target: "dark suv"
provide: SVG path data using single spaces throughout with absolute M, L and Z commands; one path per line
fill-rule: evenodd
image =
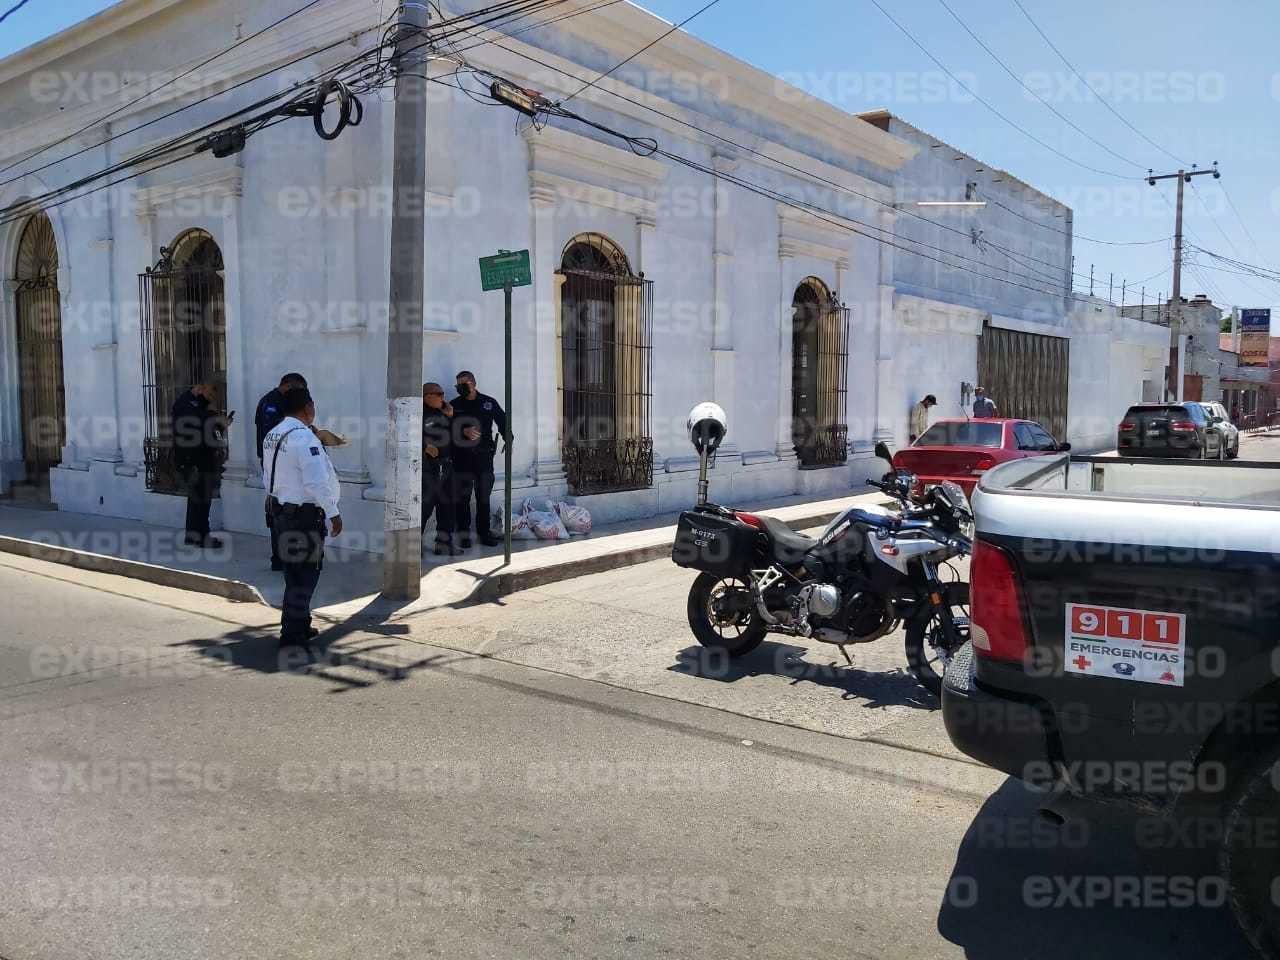
M 1197 402 L 1188 401 L 1181 403 L 1156 403 L 1135 405 L 1129 408 L 1118 428 L 1117 449 L 1121 456 L 1163 457 L 1177 457 L 1199 459 L 1224 459 L 1226 451 L 1219 432 L 1214 429 L 1203 406 Z

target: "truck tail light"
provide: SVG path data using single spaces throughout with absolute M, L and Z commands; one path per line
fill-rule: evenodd
M 975 544 L 970 567 L 971 621 L 971 637 L 975 651 L 980 657 L 1021 663 L 1030 642 L 1023 614 L 1023 596 L 1018 577 L 1009 554 L 999 547 L 978 539 Z
M 1170 430 L 1177 432 L 1194 432 L 1196 428 L 1195 422 L 1183 420 L 1177 420 L 1170 423 Z
M 1127 421 L 1120 423 L 1119 428 L 1120 432 L 1131 432 L 1137 430 L 1137 424 L 1134 422 Z

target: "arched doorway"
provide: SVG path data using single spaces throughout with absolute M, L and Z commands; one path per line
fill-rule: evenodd
M 177 398 L 194 384 L 210 376 L 220 380 L 217 408 L 225 409 L 226 342 L 225 337 L 224 267 L 220 247 L 207 231 L 195 229 L 180 234 L 171 247 L 162 247 L 160 261 L 140 276 L 141 333 L 143 360 L 144 408 L 147 422 L 144 449 L 147 488 L 157 492 L 179 493 L 179 478 L 173 463 L 171 411 Z
M 60 463 L 66 436 L 62 338 L 60 298 L 57 282 L 59 259 L 53 227 L 47 215 L 42 212 L 32 216 L 25 225 L 19 241 L 15 266 L 16 290 L 16 330 L 23 451 L 27 481 L 37 486 L 45 486 L 50 469 Z
M 650 430 L 651 374 L 652 283 L 633 273 L 623 251 L 609 239 L 597 234 L 579 234 L 563 250 L 560 274 L 565 278 L 561 287 L 562 451 L 571 492 L 582 494 L 637 489 L 652 486 L 653 448 Z
M 847 461 L 847 425 L 846 420 L 848 312 L 819 278 L 809 276 L 797 287 L 793 297 L 792 374 L 792 428 L 794 444 L 802 469 L 840 465 Z

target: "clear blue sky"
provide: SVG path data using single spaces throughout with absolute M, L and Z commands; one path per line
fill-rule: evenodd
M 783 6 L 747 0 L 722 0 L 687 28 L 708 42 L 854 112 L 881 107 L 1062 200 L 1075 210 L 1077 270 L 1087 275 L 1092 262 L 1104 296 L 1109 272 L 1119 280 L 1141 281 L 1169 264 L 1169 245 L 1111 246 L 1085 241 L 1080 235 L 1114 241 L 1149 240 L 1173 234 L 1172 180 L 1152 189 L 1140 178 L 1149 166 L 1160 172 L 1176 169 L 1176 161 L 1127 127 L 1079 83 L 1010 0 L 946 0 L 1009 67 L 1086 133 L 1112 149 L 1123 161 L 1086 139 L 1026 93 L 950 15 L 939 0 L 881 0 L 885 7 L 949 69 L 1019 126 L 1089 166 L 1129 175 L 1128 181 L 1084 170 L 1029 140 L 959 89 L 868 0 L 792 0 Z M 1280 5 L 1271 0 L 1232 0 L 1228 6 L 1189 0 L 1076 0 L 1021 0 L 1044 33 L 1138 130 L 1180 159 L 1206 167 L 1217 159 L 1224 179 L 1198 178 L 1186 198 L 1186 223 L 1190 241 L 1237 259 L 1280 268 L 1280 96 Z M 110 6 L 105 0 L 34 0 L 0 26 L 1 57 Z M 1184 294 L 1208 293 L 1223 305 L 1262 306 L 1280 303 L 1280 284 L 1211 270 L 1206 257 L 1184 275 Z M 643 5 L 675 23 L 699 8 L 706 0 L 645 0 Z M 1170 286 L 1168 273 L 1148 284 L 1148 298 Z M 1243 218 L 1247 232 L 1227 201 L 1224 187 Z

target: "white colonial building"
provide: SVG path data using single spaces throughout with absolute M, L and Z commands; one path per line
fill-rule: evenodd
M 677 510 L 694 498 L 696 464 L 683 433 L 686 414 L 697 401 L 714 398 L 729 412 L 730 435 L 716 462 L 714 496 L 728 502 L 860 487 L 876 439 L 903 441 L 910 403 L 931 391 L 959 411 L 961 384 L 978 380 L 981 333 L 990 327 L 1072 338 L 1079 307 L 1066 297 L 964 278 L 963 269 L 929 273 L 901 207 L 926 185 L 963 198 L 970 175 L 937 174 L 924 133 L 847 114 L 680 32 L 571 101 L 591 121 L 657 142 L 695 167 L 639 153 L 606 132 L 566 120 L 535 126 L 447 84 L 482 89 L 450 59 L 433 60 L 429 123 L 424 377 L 449 386 L 458 369 L 473 369 L 483 392 L 504 395 L 502 294 L 481 294 L 477 259 L 502 249 L 531 251 L 533 285 L 515 290 L 513 418 L 516 495 L 577 496 L 601 521 Z M 238 412 L 216 514 L 227 529 L 257 530 L 263 497 L 251 421 L 256 399 L 292 369 L 308 377 L 323 423 L 353 441 L 334 451 L 349 531 L 382 528 L 392 125 L 390 94 L 363 97 L 363 122 L 326 143 L 306 118 L 290 119 L 251 136 L 242 153 L 122 167 L 114 185 L 75 199 L 14 206 L 130 158 L 357 56 L 382 34 L 379 5 L 368 0 L 328 0 L 258 36 L 259 30 L 300 6 L 299 0 L 124 0 L 87 22 L 0 62 L 0 102 L 6 129 L 0 144 L 0 380 L 0 490 L 48 476 L 49 496 L 62 508 L 180 525 L 182 510 L 167 463 L 167 411 L 175 395 L 204 371 L 226 372 L 226 407 Z M 560 100 L 670 27 L 634 4 L 571 0 L 543 17 L 454 42 L 448 54 Z M 1070 290 L 1070 214 L 1021 184 L 999 191 L 1004 205 L 1066 225 L 1056 242 L 1025 244 L 1012 224 L 998 234 Z M 1095 374 L 1139 390 L 1149 358 L 1104 350 L 1088 353 Z M 963 257 L 999 264 L 990 246 L 964 241 Z M 992 210 L 952 218 L 986 230 Z

